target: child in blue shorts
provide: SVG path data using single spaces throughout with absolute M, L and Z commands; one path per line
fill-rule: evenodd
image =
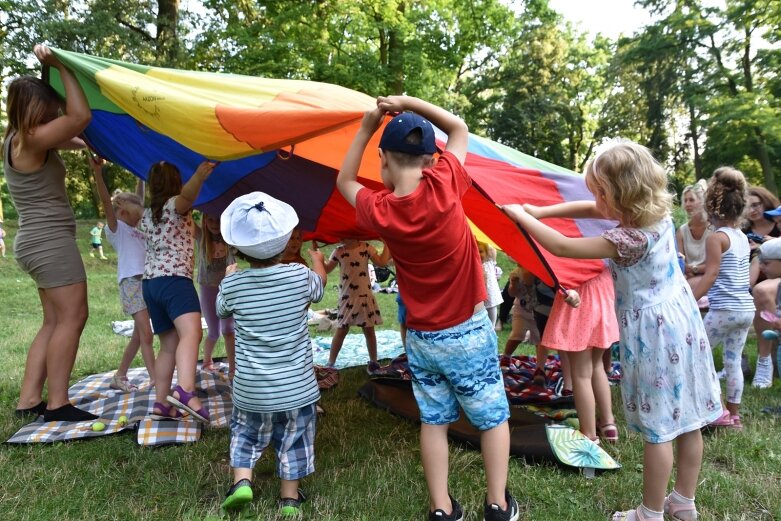
M 237 198 L 228 207 L 221 217 L 221 233 L 224 241 L 237 250 L 236 255 L 250 263 L 250 268 L 226 276 L 220 284 L 217 300 L 217 314 L 222 318 L 234 317 L 236 366 L 233 384 L 233 404 L 230 453 L 234 480 L 222 505 L 225 510 L 237 510 L 252 500 L 252 471 L 263 451 L 272 443 L 277 453 L 277 472 L 281 480 L 280 515 L 297 516 L 305 497 L 299 486 L 299 480 L 314 472 L 314 444 L 316 420 L 316 403 L 320 397 L 314 370 L 312 350 L 307 323 L 307 311 L 311 302 L 319 302 L 323 295 L 326 278 L 323 256 L 319 250 L 309 250 L 314 270 L 300 263 L 281 264 L 289 238 L 299 221 L 292 206 L 261 192 L 255 192 Z
M 518 503 L 506 488 L 509 462 L 510 433 L 507 421 L 510 415 L 497 353 L 497 337 L 484 305 L 487 298 L 482 265 L 476 241 L 470 230 L 461 202 L 472 182 L 463 165 L 466 158 L 469 134 L 467 126 L 461 119 L 441 108 L 416 98 L 404 96 L 378 97 L 376 110 L 366 112 L 337 178 L 337 187 L 346 200 L 355 207 L 358 224 L 379 234 L 394 256 L 397 278 L 407 310 L 406 350 L 412 375 L 413 392 L 420 410 L 422 463 L 429 494 L 428 520 L 433 521 L 462 521 L 465 514 L 459 502 L 450 495 L 448 485 L 448 426 L 459 419 L 459 404 L 471 424 L 479 430 L 487 485 L 483 511 L 483 521 L 515 521 L 520 517 Z M 385 127 L 379 143 L 380 173 L 384 188 L 379 190 L 363 186 L 358 180 L 357 175 L 364 152 L 387 114 L 396 115 Z M 437 152 L 433 124 L 447 134 L 447 147 L 435 162 L 433 155 Z

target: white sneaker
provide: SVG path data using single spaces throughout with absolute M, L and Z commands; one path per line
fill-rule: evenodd
M 765 357 L 766 362 L 763 363 L 763 356 L 757 359 L 755 374 L 752 384 L 753 387 L 761 389 L 766 389 L 772 387 L 773 371 L 773 365 L 771 357 Z

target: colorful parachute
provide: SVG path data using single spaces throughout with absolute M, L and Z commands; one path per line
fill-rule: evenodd
M 85 132 L 86 141 L 100 155 L 144 179 L 151 164 L 164 159 L 177 165 L 186 181 L 203 158 L 221 161 L 203 188 L 195 206 L 208 213 L 219 214 L 236 196 L 259 189 L 291 204 L 297 211 L 306 237 L 332 243 L 344 237 L 376 238 L 375 232 L 357 227 L 354 210 L 335 189 L 336 174 L 365 112 L 375 106 L 374 98 L 346 88 L 318 82 L 247 77 L 238 75 L 156 68 L 54 49 L 60 60 L 76 74 L 93 112 L 93 120 Z M 472 134 L 466 165 L 475 185 L 464 198 L 464 207 L 479 240 L 486 238 L 551 286 L 576 287 L 604 269 L 602 261 L 560 259 L 541 249 L 498 209 L 496 204 L 524 202 L 541 205 L 591 198 L 580 175 L 539 160 Z M 379 131 L 366 149 L 358 179 L 367 186 L 381 188 L 377 153 Z M 607 226 L 603 221 L 556 219 L 549 223 L 569 236 L 592 236 Z M 44 70 L 44 76 L 62 95 L 64 91 L 56 69 Z

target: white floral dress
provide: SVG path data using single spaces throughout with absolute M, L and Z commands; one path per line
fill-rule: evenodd
M 692 293 L 679 268 L 674 243 L 674 228 L 671 220 L 667 218 L 652 226 L 644 229 L 616 228 L 601 235 L 616 245 L 620 256 L 609 263 L 616 294 L 616 310 L 620 333 L 620 353 L 623 375 L 621 390 L 626 420 L 629 427 L 641 433 L 648 443 L 662 443 L 670 441 L 682 434 L 696 430 L 716 420 L 722 413 L 719 384 L 714 367 L 711 350 L 701 317 Z

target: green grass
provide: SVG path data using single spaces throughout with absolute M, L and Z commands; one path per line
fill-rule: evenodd
M 151 449 L 138 447 L 132 433 L 53 445 L 3 446 L 0 450 L 0 520 L 87 519 L 198 520 L 220 518 L 219 506 L 230 483 L 228 429 L 206 430 L 200 442 L 191 445 Z M 366 378 L 363 367 L 343 371 L 341 384 L 322 395 L 327 414 L 318 425 L 316 473 L 302 481 L 311 499 L 304 506 L 305 518 L 329 520 L 423 520 L 428 499 L 420 461 L 417 426 L 394 417 L 359 398 L 356 393 Z M 697 500 L 703 519 L 736 520 L 781 520 L 781 419 L 759 413 L 763 406 L 781 404 L 778 381 L 773 389 L 761 392 L 747 386 L 743 407 L 746 430 L 708 435 L 705 442 L 705 458 Z M 511 459 L 509 485 L 521 504 L 524 520 L 602 520 L 615 509 L 632 507 L 640 501 L 642 481 L 642 443 L 640 437 L 620 426 L 621 442 L 607 449 L 624 467 L 588 480 L 573 470 L 551 464 L 531 465 L 518 458 Z M 12 258 L 0 259 L 0 352 L 4 356 L 0 385 L 0 436 L 4 441 L 24 424 L 14 414 L 27 348 L 40 323 L 40 307 L 33 282 L 19 270 Z M 90 314 L 72 376 L 73 382 L 89 374 L 116 369 L 126 340 L 113 334 L 108 323 L 124 318 L 119 307 L 116 285 L 116 255 L 106 246 L 107 262 L 88 257 L 90 221 L 79 224 L 80 243 L 89 275 Z M 481 519 L 485 478 L 479 452 L 451 444 L 451 491 L 465 506 L 468 521 Z M 255 469 L 255 500 L 239 519 L 275 519 L 278 486 L 272 454 L 265 454 Z M 381 328 L 396 328 L 394 295 L 378 294 L 385 321 Z M 336 294 L 331 281 L 325 300 L 314 308 L 335 307 Z M 16 224 L 7 220 L 8 244 L 12 244 Z M 500 253 L 500 263 L 507 277 L 512 264 Z M 753 363 L 756 351 L 753 339 L 747 349 Z M 620 404 L 618 389 L 614 389 L 615 404 Z M 502 347 L 509 332 L 499 335 Z M 614 407 L 621 425 L 620 406 Z M 531 346 L 521 346 L 524 352 L 531 353 Z

